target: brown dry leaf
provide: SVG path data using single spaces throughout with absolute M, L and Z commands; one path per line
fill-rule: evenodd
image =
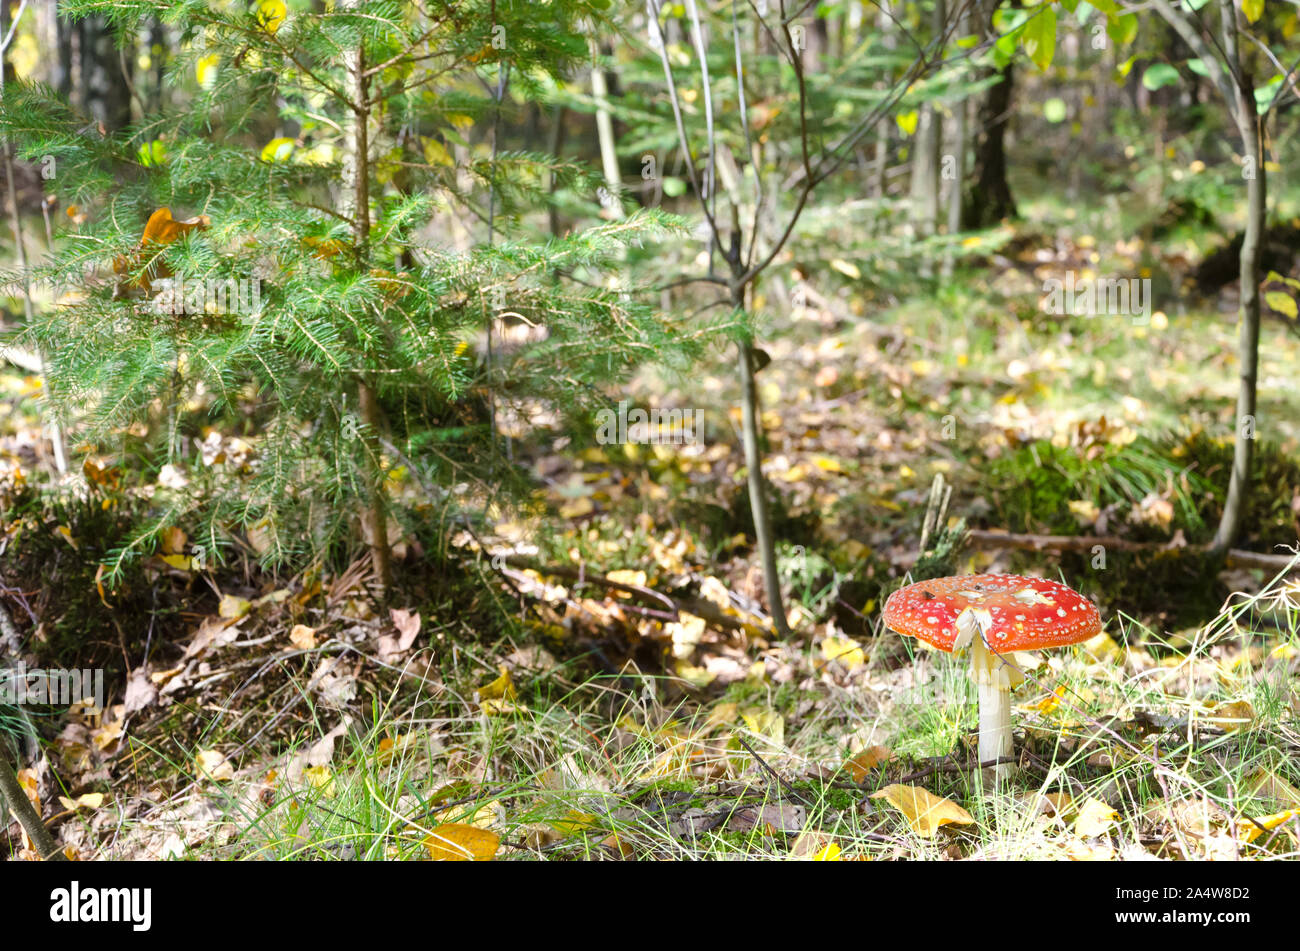
M 152 289 L 152 280 L 171 276 L 172 272 L 161 260 L 149 260 L 155 254 L 149 247 L 167 245 L 191 232 L 206 229 L 210 224 L 210 216 L 204 215 L 184 220 L 174 219 L 169 208 L 164 207 L 156 210 L 148 219 L 137 253 L 127 256 L 114 256 L 113 269 L 116 274 L 134 273 L 146 265 L 150 265 L 148 273 L 133 278 L 125 285 L 130 288 L 140 288 L 148 292 Z
M 845 761 L 842 768 L 849 770 L 854 783 L 861 784 L 870 772 L 878 766 L 889 761 L 892 757 L 892 751 L 889 747 L 881 745 L 875 745 L 867 748 Z
M 153 703 L 158 698 L 158 689 L 151 680 L 147 668 L 139 667 L 132 672 L 127 683 L 123 704 L 128 715 L 144 708 Z
M 300 624 L 295 624 L 288 635 L 292 645 L 301 650 L 311 650 L 317 647 L 316 630 L 308 626 Z
M 801 805 L 785 803 L 771 803 L 766 805 L 740 808 L 730 818 L 727 825 L 728 832 L 747 832 L 754 829 L 765 835 L 798 832 L 802 830 L 807 820 L 807 808 Z
M 1119 814 L 1110 806 L 1104 802 L 1095 798 L 1089 798 L 1079 805 L 1074 825 L 1074 833 L 1083 838 L 1096 837 L 1104 834 L 1119 821 Z
M 430 854 L 431 859 L 438 861 L 490 861 L 499 849 L 500 839 L 498 835 L 488 830 L 460 823 L 448 823 L 437 827 L 422 841 Z
M 1247 795 L 1257 798 L 1267 799 L 1292 808 L 1300 807 L 1300 791 L 1280 777 L 1262 767 L 1251 773 L 1247 780 Z
M 1076 838 L 1071 838 L 1064 842 L 1063 846 L 1069 859 L 1073 861 L 1112 861 L 1115 857 L 1114 849 L 1107 843 L 1091 844 Z
M 397 636 L 384 635 L 379 638 L 378 645 L 379 656 L 382 661 L 389 662 L 410 649 L 421 628 L 421 618 L 418 612 L 409 611 L 401 609 L 390 609 L 390 616 L 398 632 Z
M 612 850 L 625 859 L 632 859 L 635 855 L 635 849 L 630 843 L 623 839 L 616 833 L 612 833 L 601 842 L 602 846 Z
M 209 616 L 203 620 L 186 649 L 182 659 L 186 660 L 199 656 L 211 647 L 223 646 L 233 641 L 238 635 L 238 631 L 231 620 Z
M 180 528 L 176 526 L 165 527 L 160 533 L 159 538 L 160 549 L 164 555 L 177 555 L 183 553 L 187 540 L 186 533 Z
M 1234 701 L 1218 704 L 1211 712 L 1209 718 L 1211 722 L 1230 732 L 1249 726 L 1255 718 L 1255 711 L 1248 701 Z
M 912 829 L 924 838 L 932 838 L 941 826 L 949 823 L 961 825 L 973 824 L 974 820 L 966 810 L 950 800 L 936 796 L 921 787 L 892 784 L 873 794 L 871 798 L 883 798 L 905 815 Z
M 35 770 L 28 768 L 19 769 L 17 774 L 19 783 L 24 792 L 38 812 L 41 808 L 38 789 L 38 781 Z

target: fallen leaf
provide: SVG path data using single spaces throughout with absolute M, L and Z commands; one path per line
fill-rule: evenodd
M 484 700 L 503 699 L 507 700 L 514 699 L 517 693 L 512 681 L 509 669 L 504 665 L 499 665 L 499 676 L 489 683 L 478 688 L 477 694 L 480 701 Z
M 384 635 L 379 638 L 378 651 L 380 659 L 385 662 L 389 662 L 409 650 L 421 628 L 421 618 L 419 613 L 402 609 L 390 609 L 390 617 L 398 633 L 397 636 Z
M 218 609 L 218 615 L 223 618 L 230 619 L 237 619 L 247 614 L 251 608 L 251 602 L 241 597 L 227 594 L 222 596 Z
M 451 823 L 437 826 L 423 841 L 432 859 L 438 861 L 482 861 L 491 860 L 499 849 L 500 837 L 491 831 L 460 823 Z
M 215 750 L 199 751 L 195 759 L 196 765 L 200 773 L 215 781 L 227 781 L 234 778 L 234 769 L 223 753 Z
M 860 644 L 852 638 L 829 636 L 823 639 L 820 646 L 821 656 L 828 662 L 835 661 L 851 672 L 865 663 L 865 654 Z
M 332 799 L 336 794 L 336 786 L 334 776 L 331 769 L 324 765 L 306 767 L 302 772 L 302 776 L 312 788 L 319 789 L 323 798 Z
M 317 647 L 316 630 L 306 625 L 295 624 L 288 635 L 292 645 L 301 650 L 311 650 Z
M 1267 831 L 1271 831 L 1293 820 L 1300 819 L 1300 809 L 1291 809 L 1276 814 L 1255 818 L 1242 817 L 1238 822 L 1238 837 L 1248 843 L 1253 842 Z M 1292 831 L 1292 837 L 1296 838 L 1296 834 Z
M 1215 724 L 1230 732 L 1249 726 L 1255 718 L 1255 711 L 1248 701 L 1234 701 L 1218 704 L 1211 712 L 1209 718 Z
M 1089 838 L 1103 835 L 1119 821 L 1119 814 L 1110 806 L 1104 802 L 1095 798 L 1088 798 L 1078 808 L 1073 830 L 1075 834 L 1083 838 Z
M 921 787 L 892 784 L 873 794 L 871 798 L 883 798 L 905 815 L 912 829 L 925 838 L 932 838 L 941 826 L 949 823 L 961 825 L 973 824 L 974 820 L 966 810 L 950 800 L 936 796 Z
M 89 793 L 79 796 L 74 800 L 63 796 L 57 797 L 65 809 L 72 811 L 83 808 L 94 810 L 99 809 L 103 804 L 105 797 L 103 793 Z
M 861 751 L 843 763 L 843 768 L 848 770 L 854 782 L 860 784 L 864 781 L 869 773 L 878 766 L 889 761 L 893 754 L 889 747 L 881 745 L 873 745 Z

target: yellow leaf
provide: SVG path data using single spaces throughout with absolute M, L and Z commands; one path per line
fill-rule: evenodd
M 193 565 L 192 560 L 189 556 L 177 554 L 170 554 L 161 556 L 161 560 L 170 566 L 179 570 L 188 572 L 192 570 Z
M 201 87 L 208 88 L 215 82 L 221 58 L 219 54 L 214 53 L 199 58 L 196 63 L 196 78 Z
M 919 114 L 915 109 L 907 112 L 896 115 L 896 122 L 901 131 L 906 135 L 910 136 L 914 134 L 917 128 L 919 119 Z
M 751 707 L 741 712 L 742 719 L 746 725 L 754 734 L 767 739 L 777 746 L 782 746 L 784 742 L 784 719 L 780 713 L 770 708 L 762 707 Z
M 251 603 L 246 599 L 233 595 L 222 595 L 218 610 L 219 617 L 229 619 L 234 619 L 242 617 L 248 613 L 251 608 Z
M 480 700 L 499 699 L 514 699 L 516 695 L 516 690 L 513 684 L 509 669 L 503 665 L 499 665 L 499 675 L 495 680 L 479 688 L 477 692 Z
M 1238 837 L 1247 842 L 1252 842 L 1266 831 L 1271 831 L 1295 819 L 1300 819 L 1300 809 L 1291 809 L 1279 813 L 1257 818 L 1251 818 L 1243 817 L 1238 820 Z
M 296 143 L 294 139 L 286 137 L 277 137 L 268 142 L 261 151 L 261 160 L 268 163 L 285 162 L 291 157 L 296 147 Z
M 873 794 L 871 798 L 883 798 L 904 814 L 913 830 L 925 838 L 932 838 L 941 826 L 947 824 L 970 825 L 975 821 L 966 810 L 950 800 L 935 796 L 923 788 L 898 784 L 892 784 Z
M 336 786 L 334 776 L 330 768 L 325 765 L 308 767 L 303 770 L 303 777 L 312 787 L 320 790 L 323 797 L 333 799 L 336 793 Z
M 853 280 L 859 280 L 861 277 L 861 272 L 855 265 L 842 259 L 836 258 L 830 262 L 830 267 Z
M 834 473 L 841 473 L 844 471 L 840 462 L 832 457 L 821 455 L 813 455 L 812 462 L 821 470 Z
M 1243 14 L 1250 23 L 1254 23 L 1259 20 L 1263 13 L 1264 9 L 1264 0 L 1242 0 L 1241 5 L 1241 9 Z
M 102 806 L 105 796 L 101 793 L 88 793 L 80 796 L 75 800 L 63 796 L 57 797 L 66 810 L 73 810 L 84 808 L 95 810 Z
M 422 841 L 430 854 L 431 859 L 438 861 L 482 861 L 491 860 L 499 849 L 500 837 L 491 831 L 460 823 L 448 823 L 437 827 Z
M 595 506 L 591 498 L 583 496 L 561 505 L 559 509 L 559 515 L 563 518 L 577 518 L 589 515 L 594 511 Z
M 257 15 L 258 25 L 268 33 L 273 34 L 279 29 L 287 15 L 285 0 L 259 0 Z
M 690 664 L 688 660 L 678 657 L 674 668 L 676 675 L 699 690 L 706 687 L 716 678 L 715 674 L 703 667 Z
M 1086 838 L 1104 835 L 1120 818 L 1117 812 L 1103 801 L 1093 798 L 1088 798 L 1078 808 L 1073 831 L 1080 837 Z
M 80 547 L 67 526 L 59 525 L 56 529 L 56 533 L 75 549 Z
M 215 750 L 199 751 L 196 756 L 196 765 L 200 773 L 215 781 L 226 781 L 232 779 L 234 774 L 233 766 L 221 752 Z
M 731 702 L 724 702 L 717 704 L 710 712 L 703 727 L 704 733 L 732 722 L 739 716 L 739 707 L 737 703 Z
M 647 580 L 647 576 L 645 572 L 640 570 L 626 569 L 618 569 L 608 572 L 606 577 L 610 580 L 621 584 L 634 586 L 645 587 Z
M 455 167 L 455 162 L 446 149 L 440 142 L 432 138 L 423 138 L 423 144 L 424 158 L 429 165 L 439 165 L 450 168 Z
M 1269 291 L 1264 294 L 1266 304 L 1274 310 L 1293 320 L 1297 319 L 1298 313 L 1297 301 L 1284 291 Z
M 865 656 L 862 648 L 854 639 L 829 636 L 822 640 L 820 648 L 822 657 L 828 662 L 835 661 L 850 671 L 862 666 L 865 661 Z
M 838 845 L 832 842 L 826 845 L 812 856 L 812 861 L 840 861 L 842 850 Z
M 598 824 L 594 815 L 579 812 L 571 809 L 562 818 L 550 821 L 549 825 L 563 835 L 567 836 L 576 834 L 592 828 Z

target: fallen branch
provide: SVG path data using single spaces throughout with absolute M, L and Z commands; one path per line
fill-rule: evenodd
M 7 758 L 7 751 L 0 749 L 0 800 L 19 822 L 36 851 L 46 860 L 63 860 L 65 856 L 27 797 L 13 768 Z
M 1209 546 L 1175 546 L 1168 543 L 1143 543 L 1115 536 L 1079 536 L 1020 534 L 983 530 L 970 530 L 969 535 L 970 545 L 980 549 L 1008 549 L 1055 552 L 1074 551 L 1089 551 L 1098 546 L 1114 551 L 1148 551 L 1152 552 L 1182 550 L 1202 554 L 1209 554 Z M 1257 568 L 1274 571 L 1300 572 L 1300 557 L 1296 553 L 1275 555 L 1231 548 L 1225 557 L 1229 566 L 1243 568 Z

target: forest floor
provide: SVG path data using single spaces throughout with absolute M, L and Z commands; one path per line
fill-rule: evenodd
M 1252 568 L 1206 572 L 1185 551 L 1212 533 L 1226 472 L 1236 380 L 1235 300 L 1230 291 L 1186 308 L 1176 305 L 1195 258 L 1183 247 L 1099 238 L 1067 223 L 991 234 L 951 280 L 908 295 L 865 280 L 855 262 L 788 263 L 770 285 L 803 303 L 754 301 L 756 311 L 778 313 L 759 380 L 792 639 L 774 636 L 752 547 L 730 353 L 683 381 L 645 376 L 626 395 L 635 406 L 703 409 L 705 434 L 695 445 L 582 445 L 534 441 L 520 447 L 542 483 L 537 508 L 452 537 L 452 560 L 474 579 L 423 575 L 412 543 L 391 605 L 376 606 L 363 589 L 364 566 L 274 580 L 240 571 L 199 572 L 155 556 L 130 599 L 96 587 L 94 566 L 74 577 L 82 613 L 54 622 L 65 596 L 38 592 L 40 573 L 65 577 L 95 526 L 49 522 L 46 563 L 10 560 L 5 600 L 37 660 L 58 657 L 65 631 L 103 614 L 102 648 L 123 671 L 103 712 L 76 707 L 41 725 L 47 752 L 25 775 L 38 799 L 62 801 L 54 829 L 79 857 L 512 858 L 1278 858 L 1300 856 L 1300 581 Z M 1097 534 L 1154 543 L 1151 554 L 1061 555 L 959 547 L 954 571 L 1016 570 L 1059 577 L 1101 602 L 1107 630 L 1085 645 L 1040 656 L 1015 698 L 1017 766 L 1010 780 L 993 784 L 973 767 L 974 693 L 960 662 L 880 629 L 879 604 L 917 559 L 922 515 L 936 473 L 954 487 L 948 528 L 1047 534 Z M 1299 337 L 1276 319 L 1265 326 L 1260 369 L 1260 494 L 1241 544 L 1262 552 L 1300 537 Z M 1044 281 L 1067 273 L 1160 274 L 1149 315 L 1062 316 L 1043 313 Z M 31 383 L 11 374 L 2 380 L 11 416 L 0 446 L 10 459 L 31 458 Z

